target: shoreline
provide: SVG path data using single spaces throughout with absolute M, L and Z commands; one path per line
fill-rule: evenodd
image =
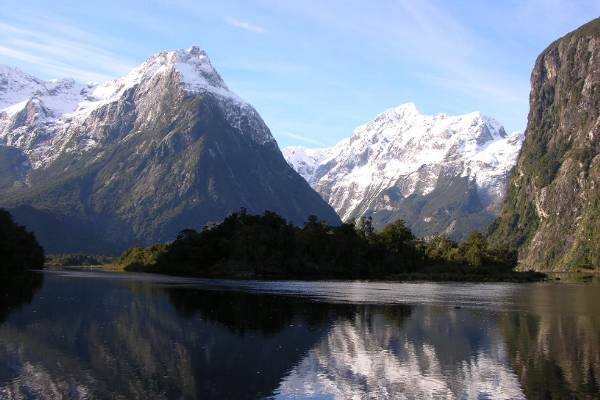
M 167 273 L 144 268 L 127 269 L 121 266 L 113 264 L 103 264 L 105 265 L 81 266 L 70 266 L 43 268 L 50 271 L 68 270 L 134 273 L 145 273 L 186 278 L 215 279 L 223 279 L 245 281 L 251 280 L 264 281 L 280 281 L 287 280 L 310 281 L 349 281 L 398 282 L 459 282 L 482 283 L 527 283 L 547 281 L 554 281 L 548 274 L 531 271 L 502 273 L 496 274 L 468 273 L 429 273 L 421 272 L 393 274 L 384 276 L 327 276 L 261 275 L 247 273 L 229 274 L 189 274 Z

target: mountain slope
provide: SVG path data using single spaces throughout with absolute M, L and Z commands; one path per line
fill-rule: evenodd
M 596 267 L 600 264 L 600 151 L 600 17 L 551 44 L 538 58 L 531 76 L 530 108 L 525 141 L 509 186 L 509 190 L 499 218 L 492 228 L 491 239 L 499 243 L 509 244 L 519 248 L 522 267 L 540 270 L 571 270 L 581 266 Z
M 399 218 L 405 219 L 416 234 L 424 236 L 444 231 L 459 240 L 472 230 L 485 228 L 494 218 L 505 190 L 506 180 L 524 137 L 517 133 L 508 136 L 498 122 L 477 112 L 459 116 L 440 115 L 432 116 L 420 114 L 414 104 L 409 103 L 386 111 L 367 124 L 356 128 L 350 138 L 343 140 L 333 147 L 322 149 L 286 148 L 282 151 L 287 160 L 336 210 L 343 220 L 351 220 L 367 215 L 372 216 L 377 227 Z
M 190 49 L 158 53 L 125 77 L 99 85 L 78 86 L 78 102 L 73 105 L 68 100 L 74 91 L 43 91 L 49 84 L 35 79 L 42 87 L 23 100 L 0 113 L 0 143 L 12 151 L 11 158 L 0 156 L 0 167 L 14 172 L 0 183 L 0 205 L 16 209 L 15 215 L 37 226 L 36 233 L 49 252 L 80 251 L 116 252 L 128 245 L 170 240 L 183 228 L 200 228 L 209 222 L 219 220 L 243 206 L 251 212 L 274 211 L 299 224 L 311 213 L 333 223 L 340 221 L 335 213 L 285 161 L 267 127 L 255 110 L 229 90 L 202 50 L 194 47 Z M 50 240 L 54 231 L 73 232 L 76 236 Z M 39 213 L 59 225 L 35 224 Z M 11 92 L 2 86 L 0 92 Z

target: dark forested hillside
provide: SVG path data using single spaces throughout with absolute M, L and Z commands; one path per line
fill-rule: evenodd
M 186 227 L 200 228 L 210 221 L 219 221 L 241 207 L 257 213 L 273 210 L 299 225 L 312 213 L 331 223 L 338 223 L 339 219 L 335 212 L 285 161 L 269 129 L 256 110 L 229 90 L 202 50 L 195 48 L 157 53 L 126 77 L 106 83 L 110 96 L 102 98 L 95 92 L 85 95 L 95 99 L 94 108 L 81 113 L 48 116 L 40 122 L 35 118 L 46 108 L 36 92 L 31 94 L 34 103 L 40 107 L 25 108 L 15 115 L 0 112 L 0 172 L 4 172 L 0 182 L 0 206 L 10 209 L 17 221 L 35 232 L 49 254 L 68 253 L 117 254 L 133 244 L 146 245 L 159 241 L 173 240 L 179 231 Z M 49 93 L 46 97 L 57 103 L 60 99 Z M 90 106 L 84 98 L 81 107 Z M 192 71 L 191 77 L 181 72 Z
M 15 223 L 10 215 L 7 211 L 0 209 L 0 276 L 20 272 L 31 269 L 42 268 L 44 261 L 44 253 L 42 248 L 37 242 L 34 235 Z
M 401 219 L 387 225 L 381 232 L 375 232 L 370 219 L 362 219 L 358 224 L 348 223 L 338 226 L 332 226 L 314 216 L 309 218 L 302 228 L 294 226 L 275 213 L 268 212 L 263 215 L 251 215 L 243 210 L 230 216 L 220 224 L 208 226 L 200 232 L 193 230 L 182 230 L 176 240 L 168 244 L 159 244 L 146 248 L 135 247 L 126 251 L 116 262 L 127 270 L 131 270 L 211 277 L 316 279 L 321 278 L 389 278 L 395 276 L 438 279 L 493 280 L 518 279 L 522 277 L 511 272 L 516 260 L 515 254 L 503 248 L 491 248 L 482 233 L 474 233 L 461 243 L 456 243 L 444 236 L 437 236 L 427 242 L 416 239 Z

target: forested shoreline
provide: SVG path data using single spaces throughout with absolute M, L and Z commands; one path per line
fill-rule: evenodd
M 10 213 L 0 208 L 0 277 L 19 273 L 33 269 L 43 268 L 44 264 L 44 250 L 38 243 L 33 233 L 29 232 L 22 226 L 15 223 Z
M 124 252 L 114 263 L 127 271 L 138 271 L 204 277 L 260 279 L 372 279 L 498 281 L 529 281 L 542 279 L 545 275 L 531 272 L 515 272 L 517 253 L 508 248 L 490 246 L 482 233 L 474 232 L 460 244 L 443 235 L 435 236 L 427 240 L 417 239 L 401 220 L 390 223 L 379 232 L 375 231 L 369 218 L 361 218 L 358 222 L 332 226 L 314 216 L 309 217 L 302 227 L 295 226 L 273 212 L 266 212 L 262 215 L 250 215 L 243 209 L 226 218 L 222 223 L 207 226 L 200 232 L 189 229 L 181 231 L 173 242 L 144 248 L 134 247 Z

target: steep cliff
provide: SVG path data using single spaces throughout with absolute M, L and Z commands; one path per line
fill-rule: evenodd
M 571 270 L 582 267 L 600 267 L 600 145 L 600 18 L 592 21 L 551 44 L 537 59 L 531 78 L 530 108 L 524 144 L 510 179 L 508 192 L 499 218 L 491 227 L 491 240 L 497 243 L 509 244 L 519 248 L 521 268 L 544 270 Z

